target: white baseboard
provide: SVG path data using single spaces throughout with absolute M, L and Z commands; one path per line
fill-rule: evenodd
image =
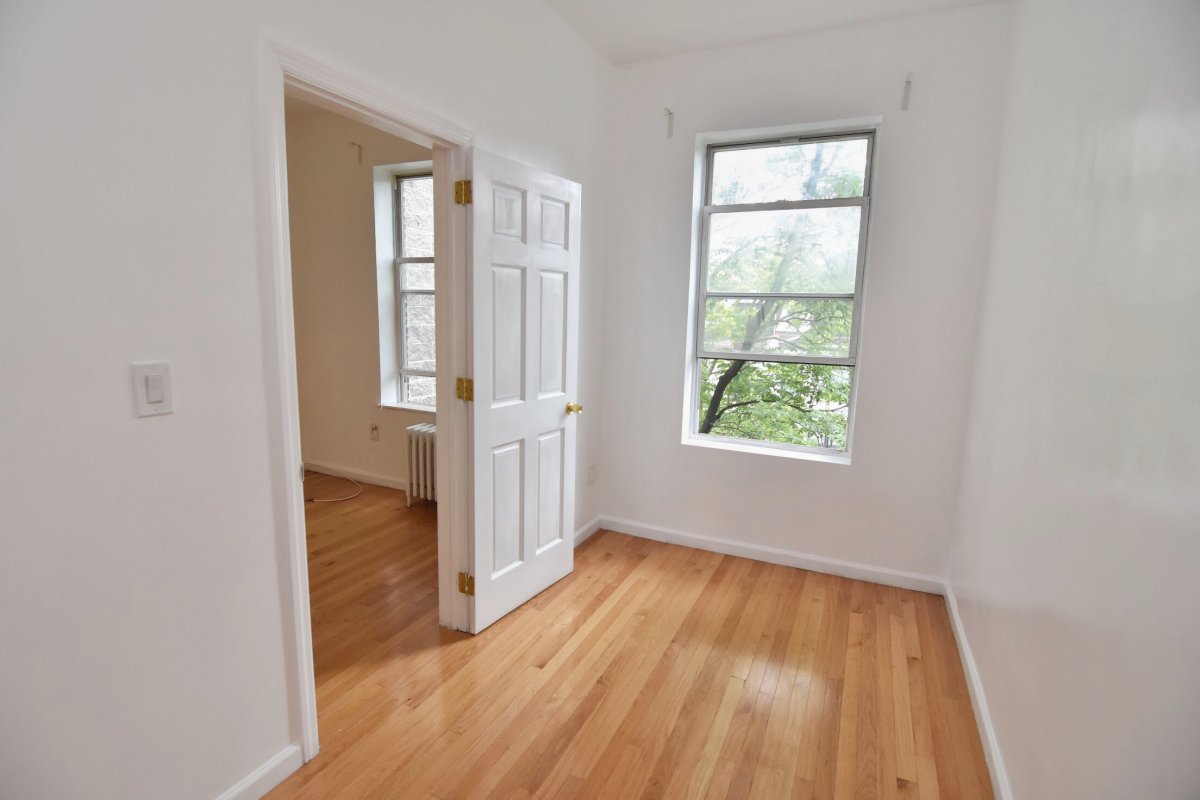
M 407 481 L 403 479 L 381 475 L 341 466 L 315 462 L 305 462 L 304 466 L 306 470 L 317 472 L 333 476 L 351 479 L 359 482 L 396 489 L 403 491 L 407 491 Z
M 601 517 L 598 515 L 583 526 L 578 529 L 575 534 L 575 548 L 580 545 L 601 528 Z
M 293 743 L 285 748 L 221 795 L 216 800 L 259 800 L 271 790 L 303 765 L 303 756 L 299 744 Z
M 948 581 L 943 589 L 952 628 L 966 677 L 970 696 L 993 786 L 993 790 L 997 800 L 1013 800 L 1012 791 L 997 737 L 990 714 L 981 678 L 968 641 L 952 587 Z
M 688 532 L 670 528 L 601 515 L 597 521 L 597 528 L 611 530 L 639 537 L 797 568 L 929 593 L 942 594 L 945 590 L 944 578 L 829 558 L 785 549 L 753 544 Z

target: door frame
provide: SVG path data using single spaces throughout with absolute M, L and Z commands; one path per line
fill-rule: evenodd
M 305 523 L 289 231 L 284 88 L 311 103 L 432 148 L 434 165 L 436 299 L 438 457 L 436 467 L 439 499 L 438 530 L 439 624 L 459 631 L 468 629 L 468 599 L 457 591 L 457 573 L 469 571 L 470 493 L 470 417 L 468 404 L 455 398 L 455 376 L 470 376 L 469 227 L 466 209 L 454 203 L 454 179 L 468 174 L 472 132 L 290 45 L 262 36 L 258 50 L 259 151 L 257 168 L 259 276 L 270 465 L 275 529 L 280 551 L 281 600 L 288 665 L 288 691 L 294 736 L 299 739 L 305 762 L 319 753 Z

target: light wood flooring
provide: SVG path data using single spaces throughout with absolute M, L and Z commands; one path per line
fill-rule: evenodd
M 355 501 L 307 504 L 310 572 L 321 753 L 271 793 L 270 798 L 639 798 L 679 797 L 991 799 L 992 792 L 943 598 L 654 542 L 602 530 L 577 549 L 575 572 L 477 637 L 446 631 L 437 625 L 435 510 L 425 503 L 406 510 L 403 492 L 367 485 Z M 306 496 L 340 496 L 349 483 L 310 473 Z

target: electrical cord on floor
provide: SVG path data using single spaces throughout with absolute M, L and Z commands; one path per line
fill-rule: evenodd
M 343 497 L 325 498 L 307 497 L 305 502 L 316 502 L 320 503 L 337 502 L 348 500 L 355 498 L 362 494 L 363 490 L 362 485 L 353 479 L 342 477 L 342 479 L 353 483 L 357 490 L 352 494 Z M 307 473 L 303 479 L 307 481 Z M 331 476 L 334 477 L 340 477 L 342 476 Z

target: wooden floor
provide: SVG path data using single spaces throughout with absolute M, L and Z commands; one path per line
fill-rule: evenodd
M 477 637 L 445 631 L 437 626 L 435 510 L 426 504 L 407 510 L 401 492 L 366 485 L 362 496 L 342 503 L 308 503 L 309 549 L 321 753 L 271 794 L 269 798 L 468 798 L 501 797 L 628 798 L 688 797 L 833 798 L 992 798 L 991 789 L 944 603 L 933 596 L 602 532 L 578 548 L 575 573 Z M 349 483 L 313 474 L 306 483 L 307 496 L 339 496 Z

